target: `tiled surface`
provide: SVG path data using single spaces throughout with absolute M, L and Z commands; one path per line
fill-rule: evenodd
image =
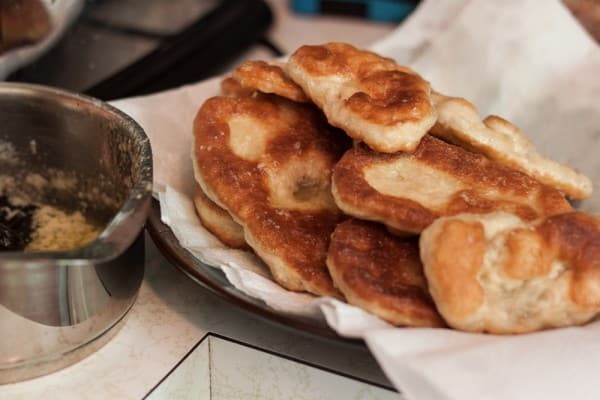
M 236 344 L 217 338 L 210 338 L 211 358 L 211 376 L 212 400 L 249 399 L 275 400 L 296 399 L 382 399 L 398 399 L 398 393 L 386 390 L 322 370 Z
M 211 400 L 211 385 L 209 339 L 207 338 L 200 343 L 175 369 L 171 374 L 166 377 L 146 398 L 148 400 Z
M 151 400 L 161 400 L 165 399 L 184 400 L 192 399 L 205 400 L 257 399 L 268 400 L 303 399 L 307 400 L 330 399 L 363 399 L 384 400 L 401 398 L 397 393 L 342 376 L 322 369 L 317 368 L 211 335 L 201 341 L 198 345 L 184 360 L 146 399 Z

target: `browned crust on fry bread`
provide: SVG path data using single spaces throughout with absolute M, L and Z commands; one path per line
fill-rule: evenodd
M 41 0 L 5 0 L 0 2 L 0 53 L 4 50 L 22 45 L 35 43 L 41 40 L 49 34 L 52 24 L 48 11 Z
M 424 137 L 414 153 L 380 154 L 359 145 L 348 151 L 334 168 L 332 189 L 336 203 L 346 214 L 362 219 L 380 222 L 396 231 L 412 234 L 418 234 L 438 217 L 466 212 L 473 213 L 487 213 L 500 210 L 513 213 L 527 220 L 532 220 L 542 216 L 556 214 L 573 210 L 560 191 L 541 184 L 524 174 L 501 165 L 482 156 L 444 142 L 428 135 Z
M 408 326 L 444 326 L 443 321 L 437 312 L 428 291 L 419 256 L 418 245 L 416 239 L 401 239 L 390 234 L 383 226 L 370 222 L 351 219 L 339 224 L 333 234 L 328 254 L 327 265 L 336 285 L 342 292 L 349 303 L 362 308 L 395 325 Z
M 445 96 L 435 92 L 432 97 L 438 112 L 438 120 L 431 130 L 431 134 L 439 137 L 475 152 L 483 154 L 499 163 L 520 171 L 545 184 L 563 191 L 569 197 L 575 199 L 582 199 L 592 195 L 592 182 L 585 176 L 566 166 L 544 157 L 537 152 L 533 143 L 514 125 L 505 119 L 492 115 L 480 120 L 476 108 L 465 99 Z
M 425 257 L 430 265 L 435 265 L 435 275 L 430 279 L 436 279 L 431 291 L 437 299 L 443 296 L 444 301 L 440 305 L 444 311 L 444 316 L 449 314 L 460 318 L 472 314 L 484 301 L 484 291 L 477 279 L 480 269 L 483 264 L 483 259 L 485 252 L 485 239 L 483 227 L 479 223 L 459 220 L 451 220 L 444 227 L 443 232 L 429 240 L 437 244 L 436 251 Z M 469 251 L 464 251 L 466 246 Z M 442 238 L 438 235 L 446 235 Z
M 412 151 L 436 120 L 436 112 L 431 101 L 429 83 L 413 71 L 397 64 L 391 59 L 382 57 L 374 53 L 357 49 L 347 44 L 339 43 L 330 43 L 319 46 L 302 46 L 290 58 L 287 65 L 287 73 L 324 112 L 328 119 L 329 123 L 344 130 L 352 138 L 363 141 L 371 148 L 377 151 L 391 153 L 398 151 Z
M 222 95 L 230 97 L 240 97 L 249 96 L 253 94 L 255 90 L 251 88 L 244 87 L 235 79 L 231 77 L 226 77 L 221 81 L 220 86 Z
M 209 199 L 197 183 L 194 194 L 194 205 L 198 216 L 203 226 L 214 235 L 222 242 L 228 246 L 239 249 L 249 249 L 244 238 L 243 228 L 230 216 L 228 212 Z
M 485 215 L 464 214 L 439 219 L 423 232 L 420 241 L 421 256 L 431 293 L 441 314 L 451 327 L 474 332 L 509 333 L 523 333 L 549 328 L 581 324 L 587 322 L 600 312 L 600 220 L 579 211 L 546 217 L 532 222 L 525 222 L 510 214 L 496 213 Z
M 310 101 L 303 91 L 302 88 L 292 81 L 282 67 L 282 64 L 274 62 L 256 61 L 246 61 L 234 70 L 231 78 L 238 82 L 241 87 L 248 90 L 253 90 L 269 94 L 275 94 L 288 99 L 299 102 L 308 102 Z
M 320 113 L 311 106 L 292 102 L 276 96 L 258 96 L 238 98 L 215 97 L 206 101 L 199 111 L 194 122 L 195 142 L 195 157 L 198 168 L 197 179 L 207 195 L 217 203 L 225 208 L 244 229 L 247 242 L 268 265 L 276 281 L 288 289 L 300 291 L 305 290 L 315 294 L 339 296 L 324 265 L 330 236 L 341 215 L 330 196 L 330 176 L 331 170 L 345 148 L 327 127 Z M 240 146 L 235 144 L 238 139 L 242 141 Z

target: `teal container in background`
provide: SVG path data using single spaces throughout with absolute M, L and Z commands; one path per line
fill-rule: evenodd
M 399 22 L 406 18 L 416 7 L 419 1 L 413 0 L 291 0 L 291 7 L 295 12 L 303 14 L 325 14 L 355 16 L 367 18 L 375 21 L 390 22 Z

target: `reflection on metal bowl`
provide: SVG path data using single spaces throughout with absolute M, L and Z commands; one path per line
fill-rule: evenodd
M 0 384 L 17 381 L 51 372 L 79 360 L 106 342 L 120 324 L 134 301 L 143 277 L 144 248 L 142 231 L 150 205 L 152 178 L 152 159 L 149 141 L 141 128 L 126 115 L 97 100 L 46 87 L 17 84 L 0 84 L 0 194 L 54 207 L 70 212 L 78 212 L 102 228 L 96 239 L 83 247 L 68 250 L 29 252 L 14 251 L 0 252 Z

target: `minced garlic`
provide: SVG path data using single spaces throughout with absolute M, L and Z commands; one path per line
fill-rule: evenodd
M 79 212 L 67 213 L 55 207 L 47 205 L 41 205 L 35 212 L 33 216 L 33 228 L 31 236 L 31 240 L 25 249 L 27 251 L 46 251 L 69 250 L 85 246 L 94 240 L 100 234 L 100 228 L 86 220 L 84 216 Z

